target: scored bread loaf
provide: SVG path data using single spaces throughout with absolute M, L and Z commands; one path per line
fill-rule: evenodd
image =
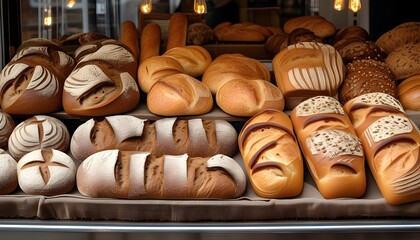
M 183 120 L 175 118 L 166 118 L 160 119 L 152 123 L 146 120 L 127 115 L 115 115 L 113 116 L 108 116 L 102 119 L 91 119 L 82 124 L 75 130 L 70 143 L 70 149 L 73 157 L 78 161 L 82 161 L 93 153 L 104 150 L 113 149 L 118 149 L 126 151 L 146 151 L 155 156 L 170 155 L 180 155 L 186 153 L 192 157 L 208 157 L 217 154 L 222 154 L 233 157 L 237 150 L 237 134 L 235 129 L 231 124 L 224 120 L 207 120 L 197 119 Z
M 406 44 L 402 46 L 395 49 L 386 57 L 385 62 L 392 72 L 397 80 L 401 80 L 412 76 L 420 73 L 420 42 L 416 43 Z
M 56 44 L 46 39 L 32 39 L 23 43 L 19 48 L 17 53 L 8 64 L 4 67 L 0 73 L 0 104 L 2 111 L 12 115 L 29 115 L 50 113 L 59 110 L 62 106 L 62 101 L 63 85 L 66 78 L 74 68 L 75 62 L 73 58 L 67 54 Z
M 153 85 L 147 95 L 147 107 L 152 113 L 163 116 L 197 115 L 208 113 L 213 108 L 213 95 L 205 84 L 195 78 L 183 73 L 179 73 L 162 78 Z
M 309 30 L 315 33 L 315 35 L 324 38 L 333 36 L 336 32 L 336 29 L 334 24 L 323 17 L 321 16 L 300 16 L 302 17 L 297 17 L 287 20 L 284 25 L 283 28 L 286 33 L 290 33 L 294 30 L 298 28 L 304 28 Z
M 139 38 L 136 26 L 131 20 L 127 20 L 123 22 L 122 21 L 120 32 L 120 42 L 121 42 L 127 46 L 131 51 L 134 56 L 134 58 L 138 63 L 139 59 L 139 47 L 140 49 L 139 42 Z
M 15 159 L 4 150 L 0 149 L 0 195 L 12 193 L 18 186 L 17 169 L 17 164 Z
M 303 178 L 304 174 L 302 157 L 297 141 L 293 132 L 293 126 L 288 116 L 282 111 L 267 109 L 255 115 L 246 122 L 239 134 L 238 141 L 239 148 L 244 162 L 247 174 L 253 188 L 257 195 L 268 198 L 282 198 L 295 197 L 301 193 L 303 186 Z
M 156 23 L 151 22 L 146 25 L 143 29 L 141 33 L 140 44 L 140 63 L 149 58 L 155 56 L 159 56 L 160 54 L 161 34 L 161 30 L 160 26 Z
M 384 33 L 376 40 L 375 44 L 381 48 L 389 54 L 390 53 L 397 48 L 409 43 L 416 43 L 420 42 L 420 22 L 405 22 Z
M 366 179 L 364 161 L 364 154 L 362 145 L 356 134 L 350 119 L 344 111 L 339 102 L 335 98 L 328 96 L 316 96 L 302 102 L 293 109 L 290 117 L 303 154 L 310 172 L 322 196 L 327 199 L 345 197 L 360 197 L 365 193 L 366 187 Z
M 368 93 L 349 100 L 344 106 L 344 109 L 348 114 L 363 145 L 366 158 L 373 176 L 383 196 L 388 203 L 396 205 L 420 200 L 420 167 L 420 154 L 419 150 L 420 142 L 420 133 L 416 125 L 407 116 L 398 100 L 388 94 L 382 93 Z
M 204 199 L 235 198 L 239 197 L 244 193 L 246 186 L 246 177 L 239 164 L 231 158 L 220 154 L 209 157 L 191 157 L 186 154 L 182 155 L 165 155 L 161 157 L 155 157 L 146 152 L 132 151 L 120 151 L 115 149 L 102 151 L 94 154 L 87 158 L 79 167 L 77 173 L 77 186 L 80 194 L 90 197 L 103 197 L 133 199 Z
M 181 12 L 175 12 L 170 18 L 168 28 L 167 42 L 166 47 L 166 51 L 167 51 L 175 47 L 181 47 L 186 45 L 188 23 L 186 14 Z
M 8 147 L 8 140 L 15 127 L 16 127 L 16 123 L 12 117 L 8 114 L 0 110 L 0 149 L 7 149 Z
M 404 80 L 399 84 L 397 89 L 398 91 L 398 99 L 404 108 L 404 109 L 409 110 L 420 111 L 420 74 L 419 74 L 408 78 Z
M 193 77 L 198 77 L 202 75 L 205 71 L 212 61 L 212 58 L 208 50 L 201 46 L 190 45 L 188 46 L 180 47 L 176 47 L 172 48 L 164 53 L 163 56 L 169 56 L 174 58 L 180 62 L 184 69 L 184 73 Z

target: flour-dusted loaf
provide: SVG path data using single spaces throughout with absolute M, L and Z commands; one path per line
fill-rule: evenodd
M 210 54 L 207 49 L 201 46 L 191 45 L 187 46 L 179 47 L 174 47 L 164 53 L 163 56 L 170 56 L 174 58 L 180 62 L 184 69 L 184 73 L 193 77 L 197 77 L 201 76 L 212 62 L 212 58 Z
M 205 158 L 199 157 L 191 157 L 186 154 L 180 155 L 165 155 L 161 157 L 155 157 L 146 152 L 130 152 L 115 150 L 106 150 L 94 154 L 87 158 L 79 167 L 77 173 L 77 186 L 80 193 L 89 197 L 103 197 L 133 199 L 201 199 L 238 198 L 244 193 L 246 186 L 246 176 L 238 163 L 231 158 L 220 154 Z
M 17 170 L 19 186 L 26 194 L 35 195 L 44 195 L 49 196 L 63 194 L 73 190 L 74 186 L 75 186 L 76 174 L 77 169 L 73 159 L 65 153 L 58 150 L 52 149 L 45 150 L 39 149 L 28 153 L 20 159 L 17 165 Z
M 63 51 L 61 47 L 46 39 L 32 39 L 22 43 L 16 54 L 8 64 L 4 67 L 0 73 L 0 104 L 2 111 L 12 115 L 29 115 L 50 113 L 58 110 L 63 106 L 61 102 L 64 82 L 66 78 L 74 68 L 75 64 L 74 59 Z
M 366 189 L 366 181 L 363 146 L 357 136 L 349 118 L 341 106 L 338 100 L 329 96 L 316 96 L 302 102 L 292 110 L 290 117 L 303 154 L 310 172 L 322 196 L 327 199 L 345 197 L 362 197 Z
M 420 144 L 420 133 L 418 127 L 407 116 L 398 100 L 388 94 L 382 93 L 368 93 L 349 100 L 344 106 L 344 109 L 348 114 L 363 145 L 365 155 L 371 171 L 378 186 L 383 196 L 388 203 L 396 205 L 420 200 L 420 154 L 419 150 Z
M 406 44 L 402 46 L 398 47 L 390 53 L 385 60 L 385 62 L 392 72 L 397 80 L 401 80 L 412 76 L 420 73 L 420 42 L 416 43 Z
M 297 139 L 294 136 L 292 123 L 287 115 L 281 111 L 268 109 L 260 112 L 248 120 L 243 127 L 238 138 L 238 145 L 252 186 L 257 195 L 268 198 L 284 198 L 295 197 L 301 193 L 303 186 L 303 178 L 304 174 L 302 158 Z
M 0 110 L 0 149 L 7 149 L 8 145 L 8 140 L 12 132 L 16 126 L 16 123 L 14 119 L 8 114 Z
M 89 44 L 83 45 L 76 50 L 75 55 L 77 65 L 65 81 L 63 95 L 63 105 L 64 111 L 70 114 L 81 116 L 100 116 L 123 113 L 135 108 L 139 102 L 140 98 L 140 94 L 136 79 L 138 66 L 130 50 L 123 44 L 115 40 L 109 40 L 99 41 Z
M 384 33 L 376 40 L 375 44 L 381 48 L 389 54 L 397 48 L 409 43 L 420 43 L 420 22 L 405 22 Z
M 18 187 L 17 168 L 17 163 L 15 159 L 3 149 L 0 149 L 0 194 L 7 194 L 11 193 Z
M 67 152 L 70 142 L 70 135 L 66 125 L 58 119 L 47 115 L 37 115 L 23 121 L 16 126 L 10 136 L 8 143 L 8 149 L 11 155 L 18 161 L 24 155 L 35 150 L 42 149 L 50 149 L 52 148 L 63 152 Z
M 404 108 L 404 109 L 409 110 L 420 111 L 420 74 L 409 77 L 401 82 L 398 86 L 397 91 L 398 89 L 398 99 Z
M 314 96 L 323 95 L 334 96 L 338 93 L 338 89 L 344 79 L 345 73 L 345 67 L 342 59 L 338 52 L 330 45 L 316 42 L 303 42 L 288 46 L 276 55 L 272 62 L 277 85 L 282 92 L 285 98 L 286 109 L 292 109 L 304 100 Z
M 72 155 L 76 160 L 81 161 L 96 152 L 109 149 L 118 149 L 126 151 L 146 151 L 155 156 L 170 155 L 179 155 L 187 153 L 190 157 L 208 157 L 217 154 L 223 154 L 229 156 L 233 156 L 237 151 L 237 133 L 235 129 L 231 124 L 224 120 L 206 120 L 198 119 L 183 120 L 175 118 L 165 118 L 157 120 L 154 122 L 127 115 L 115 115 L 113 116 L 108 116 L 102 119 L 91 119 L 80 125 L 74 132 L 71 139 L 70 148 Z

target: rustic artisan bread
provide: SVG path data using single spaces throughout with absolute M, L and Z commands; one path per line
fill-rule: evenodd
M 241 54 L 222 54 L 215 58 L 204 73 L 202 77 L 202 81 L 210 90 L 214 94 L 227 82 L 233 79 L 247 79 L 251 80 L 256 79 L 260 79 L 270 81 L 270 73 L 268 69 L 264 64 L 257 60 L 252 58 L 247 57 Z
M 238 144 L 245 166 L 247 174 L 253 188 L 257 195 L 268 198 L 284 198 L 295 197 L 301 193 L 303 186 L 303 178 L 304 174 L 302 157 L 297 141 L 293 132 L 292 124 L 288 116 L 282 111 L 268 109 L 257 114 L 247 121 L 240 132 L 238 139 Z
M 309 170 L 314 180 L 319 191 L 324 198 L 360 197 L 365 193 L 366 187 L 366 179 L 364 161 L 364 154 L 362 145 L 356 134 L 350 119 L 344 111 L 339 102 L 335 98 L 327 96 L 316 96 L 302 102 L 292 110 L 290 117 L 303 154 Z
M 398 84 L 397 91 L 398 89 L 398 99 L 402 105 L 406 110 L 411 110 L 420 111 L 420 74 L 418 74 L 404 80 Z
M 420 43 L 406 44 L 397 48 L 390 53 L 385 60 L 385 62 L 391 70 L 397 80 L 401 80 L 420 73 Z
M 314 32 L 304 28 L 297 28 L 295 29 L 289 33 L 287 43 L 287 45 L 292 45 L 301 42 L 315 42 L 324 43 L 323 38 L 320 37 L 314 34 Z
M 155 56 L 147 59 L 140 63 L 138 70 L 138 83 L 140 87 L 143 92 L 148 93 L 155 82 L 164 77 L 173 75 L 179 73 L 184 73 L 184 68 L 180 62 L 176 59 L 172 57 L 168 56 Z
M 340 54 L 342 58 L 344 63 L 346 64 L 358 59 L 372 59 L 380 61 L 385 61 L 387 54 L 381 49 L 372 41 L 364 40 L 358 37 L 353 37 L 351 38 L 346 38 L 336 42 L 333 46 Z
M 12 132 L 16 126 L 16 123 L 12 117 L 8 114 L 0 110 L 0 149 L 7 149 L 8 147 L 8 140 Z
M 179 73 L 162 78 L 153 85 L 147 95 L 147 107 L 152 113 L 163 116 L 197 115 L 208 113 L 213 108 L 213 95 L 205 84 L 195 78 L 183 73 Z
M 82 116 L 100 116 L 123 113 L 131 110 L 136 107 L 140 99 L 140 94 L 136 79 L 138 66 L 136 61 L 131 53 L 125 45 L 115 40 L 105 40 L 96 42 L 79 47 L 75 53 L 77 64 L 64 83 L 63 100 L 63 105 L 64 111 L 70 114 Z
M 44 195 L 49 196 L 67 193 L 73 189 L 75 185 L 75 180 L 77 168 L 72 158 L 65 153 L 58 150 L 52 149 L 45 150 L 39 149 L 28 153 L 20 159 L 17 165 L 17 170 L 19 186 L 25 194 L 36 195 Z
M 276 55 L 272 62 L 277 85 L 282 92 L 285 98 L 285 103 L 286 109 L 292 109 L 302 101 L 311 97 L 319 95 L 336 96 L 339 87 L 343 80 L 345 75 L 345 67 L 341 57 L 337 51 L 330 45 L 316 42 L 302 42 L 289 46 Z
M 170 18 L 168 28 L 168 33 L 167 37 L 166 50 L 167 51 L 175 47 L 181 47 L 186 45 L 187 33 L 188 23 L 186 14 L 181 12 L 175 12 Z
M 72 57 L 67 54 L 56 44 L 46 39 L 32 39 L 22 43 L 16 54 L 8 64 L 4 67 L 0 73 L 0 104 L 2 111 L 12 115 L 29 115 L 50 113 L 59 110 L 62 106 L 61 102 L 64 82 L 66 78 L 74 68 L 75 62 Z
M 213 29 L 206 24 L 201 22 L 196 22 L 198 23 L 193 23 L 188 26 L 187 33 L 187 44 L 200 45 L 206 44 L 214 41 L 214 36 Z
M 224 120 L 207 120 L 197 119 L 183 120 L 175 118 L 165 118 L 157 120 L 153 122 L 127 115 L 115 115 L 106 117 L 103 119 L 91 119 L 82 124 L 75 130 L 71 140 L 70 147 L 72 155 L 77 161 L 82 161 L 93 153 L 104 150 L 113 149 L 119 149 L 125 151 L 143 151 L 150 152 L 153 156 L 172 155 L 180 155 L 186 153 L 192 157 L 208 157 L 218 154 L 222 154 L 233 157 L 237 151 L 237 134 L 235 129 L 231 124 Z
M 151 22 L 146 25 L 143 29 L 141 33 L 140 42 L 140 63 L 149 58 L 155 56 L 159 56 L 160 54 L 161 34 L 161 30 L 160 26 L 156 23 Z
M 393 97 L 397 97 L 397 89 L 395 81 L 395 78 L 390 69 L 385 63 L 377 60 L 369 59 L 363 59 L 354 61 L 346 66 L 346 76 L 339 90 L 339 99 L 342 104 L 355 97 L 362 95 L 366 93 L 377 92 L 381 92 L 389 94 L 393 96 Z
M 139 36 L 137 30 L 137 28 L 133 21 L 129 20 L 125 20 L 127 21 L 123 21 L 120 27 L 120 33 L 119 40 L 129 48 L 134 56 L 134 58 L 138 63 L 139 59 L 139 50 L 140 46 L 139 41 Z
M 231 115 L 250 117 L 265 109 L 275 109 L 281 111 L 284 109 L 284 99 L 280 90 L 273 84 L 265 80 L 233 79 L 224 84 L 216 93 L 216 103 L 223 111 Z
M 352 25 L 350 26 L 349 26 L 339 29 L 332 38 L 331 40 L 331 44 L 333 45 L 337 43 L 339 41 L 345 39 L 353 38 L 357 38 L 361 40 L 365 40 L 365 41 L 369 40 L 369 33 L 363 27 L 356 25 Z
M 217 25 L 214 29 L 214 34 L 217 40 L 221 42 L 263 42 L 274 33 L 268 29 L 268 28 L 258 24 L 248 22 L 234 23 L 228 22 L 224 22 Z
M 315 35 L 324 38 L 333 36 L 336 32 L 336 29 L 334 24 L 323 17 L 321 16 L 300 16 L 302 17 L 298 17 L 292 18 L 286 21 L 283 27 L 283 28 L 286 33 L 290 33 L 294 30 L 298 28 L 305 28 L 315 33 Z
M 212 62 L 212 58 L 208 50 L 201 46 L 189 45 L 190 46 L 178 47 L 174 47 L 164 53 L 163 56 L 170 56 L 174 58 L 180 62 L 184 69 L 184 73 L 189 75 L 193 77 L 198 77 L 202 75 L 210 64 Z
M 375 44 L 381 48 L 389 54 L 397 48 L 409 43 L 416 43 L 420 42 L 420 22 L 407 22 L 399 25 L 381 35 L 376 41 Z
M 273 56 L 273 57 L 283 49 L 287 47 L 288 46 L 287 41 L 288 43 L 288 38 L 289 34 L 283 32 L 279 32 L 281 33 L 274 34 L 267 38 L 267 39 L 264 44 L 265 50 Z
M 17 169 L 17 164 L 15 159 L 8 154 L 5 150 L 1 149 L 0 150 L 0 195 L 12 193 L 18 186 Z
M 68 130 L 64 123 L 54 117 L 43 115 L 36 115 L 21 122 L 14 128 L 8 140 L 8 150 L 12 157 L 18 161 L 24 155 L 32 151 L 39 149 L 50 149 L 52 148 L 61 151 L 66 152 L 68 149 L 70 141 L 70 135 Z
M 102 197 L 136 199 L 201 199 L 236 198 L 242 196 L 246 187 L 246 177 L 240 165 L 233 159 L 221 154 L 210 157 L 191 157 L 186 154 L 182 155 L 167 155 L 160 157 L 155 157 L 146 152 L 132 151 L 128 152 L 116 150 L 106 150 L 94 154 L 87 158 L 79 167 L 77 173 L 77 186 L 80 194 L 90 197 Z
M 420 154 L 419 150 L 420 140 L 420 133 L 416 125 L 407 116 L 398 100 L 387 94 L 383 93 L 368 93 L 352 99 L 344 105 L 344 110 L 348 114 L 361 141 L 363 146 L 366 158 L 373 176 L 384 198 L 389 204 L 396 205 L 420 200 L 420 185 L 417 183 L 420 182 Z

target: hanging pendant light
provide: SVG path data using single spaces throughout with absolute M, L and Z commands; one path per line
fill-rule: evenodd
M 337 11 L 342 11 L 344 9 L 345 5 L 345 0 L 335 0 L 334 3 L 334 9 Z
M 203 14 L 207 12 L 207 10 L 206 1 L 204 0 L 194 0 L 194 12 L 198 14 Z
M 349 3 L 348 8 L 354 12 L 355 13 L 361 9 L 361 0 L 349 0 Z
M 140 9 L 141 13 L 145 14 L 149 14 L 152 10 L 152 0 L 141 0 L 140 5 Z
M 69 8 L 73 8 L 77 1 L 75 0 L 68 0 L 67 3 L 67 7 Z

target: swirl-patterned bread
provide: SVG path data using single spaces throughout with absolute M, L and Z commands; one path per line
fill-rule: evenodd
M 152 123 L 146 120 L 126 115 L 116 115 L 114 116 L 108 116 L 103 119 L 91 119 L 82 124 L 75 130 L 71 140 L 70 147 L 73 156 L 77 161 L 82 161 L 90 155 L 99 151 L 110 149 L 119 149 L 125 151 L 146 151 L 155 156 L 170 155 L 180 155 L 186 153 L 192 157 L 208 157 L 217 154 L 221 154 L 232 156 L 237 152 L 237 134 L 235 128 L 225 120 L 204 120 L 198 119 L 182 120 L 174 118 L 166 118 L 160 119 Z
M 42 115 L 36 115 L 22 122 L 15 127 L 8 141 L 8 149 L 11 155 L 18 161 L 24 155 L 32 151 L 40 149 L 50 149 L 52 148 L 63 152 L 67 152 L 70 142 L 70 135 L 66 126 L 59 120 L 53 117 Z
M 8 114 L 2 111 L 0 111 L 0 149 L 7 149 L 8 144 L 8 140 L 12 132 L 16 126 L 16 124 L 13 118 Z
M 345 113 L 339 102 L 335 98 L 327 96 L 316 96 L 304 101 L 292 110 L 291 115 L 291 119 L 309 170 L 322 196 L 327 199 L 345 197 L 360 197 L 365 193 L 366 187 L 366 181 L 364 161 L 364 154 L 361 142 L 356 135 L 355 131 L 349 117 Z
M 0 194 L 8 194 L 12 192 L 16 189 L 18 185 L 17 170 L 17 165 L 16 160 L 11 157 L 7 152 L 2 149 L 0 149 Z
M 66 78 L 74 68 L 75 62 L 72 57 L 68 55 L 56 44 L 46 39 L 32 39 L 23 43 L 14 57 L 3 69 L 0 73 L 0 103 L 2 111 L 12 115 L 24 115 L 45 114 L 59 110 L 62 106 L 62 95 L 64 82 Z
M 82 116 L 101 116 L 122 113 L 129 111 L 136 107 L 140 99 L 140 93 L 138 88 L 136 79 L 137 73 L 137 62 L 132 54 L 125 45 L 115 40 L 104 40 L 81 46 L 76 50 L 75 55 L 77 65 L 65 81 L 63 95 L 63 105 L 64 111 L 70 114 Z
M 272 62 L 277 85 L 282 92 L 285 98 L 286 109 L 292 109 L 298 104 L 304 100 L 317 95 L 336 96 L 338 89 L 344 78 L 345 72 L 345 67 L 342 59 L 338 52 L 330 45 L 316 42 L 303 42 L 288 46 L 276 55 Z
M 182 155 L 167 155 L 160 157 L 155 157 L 146 152 L 128 152 L 116 150 L 106 150 L 94 154 L 87 158 L 79 167 L 77 173 L 77 186 L 80 193 L 86 196 L 134 199 L 184 199 L 225 198 L 236 198 L 242 195 L 246 187 L 246 177 L 240 165 L 233 159 L 221 154 L 206 158 L 198 157 L 190 157 L 186 154 Z
M 344 105 L 344 109 L 348 114 L 363 145 L 365 155 L 371 171 L 380 190 L 383 196 L 387 202 L 394 205 L 417 201 L 420 200 L 420 133 L 416 125 L 407 116 L 398 100 L 387 94 L 383 93 L 368 93 L 352 99 Z

